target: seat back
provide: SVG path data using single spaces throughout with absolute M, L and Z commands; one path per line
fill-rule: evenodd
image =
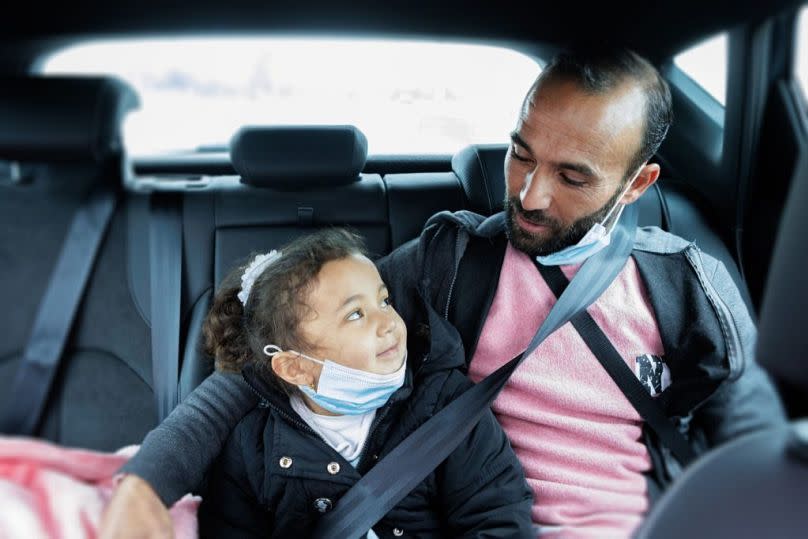
M 0 183 L 0 290 L 8 308 L 1 314 L 5 337 L 0 344 L 0 394 L 11 394 L 13 381 L 40 302 L 62 246 L 71 219 L 91 188 L 100 181 L 120 186 L 124 161 L 120 133 L 121 118 L 138 103 L 134 91 L 117 80 L 98 78 L 57 78 L 31 77 L 3 81 L 0 86 L 0 159 L 14 164 L 16 180 Z M 56 442 L 99 449 L 112 449 L 139 441 L 154 423 L 154 404 L 150 384 L 149 330 L 129 294 L 125 250 L 127 225 L 125 203 L 116 212 L 101 249 L 75 321 L 38 434 Z
M 387 197 L 384 183 L 379 174 L 360 174 L 366 158 L 366 142 L 362 133 L 350 126 L 300 128 L 251 128 L 240 131 L 231 141 L 231 153 L 238 176 L 221 178 L 216 186 L 206 192 L 189 192 L 184 195 L 185 248 L 188 253 L 200 253 L 198 260 L 188 259 L 186 277 L 191 295 L 196 298 L 191 314 L 181 376 L 181 398 L 194 389 L 213 369 L 212 361 L 202 352 L 201 327 L 215 290 L 230 270 L 249 261 L 252 255 L 277 249 L 296 238 L 323 227 L 344 225 L 364 237 L 370 255 L 376 259 L 391 250 Z

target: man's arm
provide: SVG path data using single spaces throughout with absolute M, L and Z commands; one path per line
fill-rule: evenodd
M 165 505 L 170 506 L 187 492 L 191 492 L 201 484 L 204 475 L 221 451 L 231 432 L 243 417 L 257 405 L 258 398 L 240 375 L 215 372 L 198 387 L 156 428 L 147 435 L 135 456 L 126 463 L 120 471 L 139 476 L 149 483 Z
M 771 380 L 755 359 L 756 329 L 740 293 L 722 262 L 715 261 L 715 269 L 710 279 L 713 286 L 730 311 L 742 344 L 742 352 L 743 370 L 738 378 L 727 380 L 697 413 L 697 419 L 703 427 L 711 445 L 716 445 L 750 432 L 785 424 L 786 418 L 780 398 Z
M 262 416 L 262 421 L 257 421 L 251 416 L 237 427 L 212 467 L 208 484 L 207 492 L 199 509 L 199 525 L 200 537 L 205 538 L 251 539 L 271 536 L 272 519 L 268 508 L 262 506 L 254 489 L 256 485 L 262 485 L 265 474 L 263 455 L 259 454 L 248 463 L 244 459 L 245 447 L 242 437 L 249 439 L 260 439 L 262 429 L 267 417 Z

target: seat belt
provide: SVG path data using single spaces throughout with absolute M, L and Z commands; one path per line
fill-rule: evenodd
M 660 405 L 640 382 L 589 313 L 584 309 L 571 318 L 570 322 L 604 368 L 648 426 L 656 433 L 660 440 L 673 454 L 683 467 L 696 458 L 690 445 L 685 437 L 668 417 Z M 558 297 L 563 293 L 569 282 L 559 266 L 543 266 L 534 259 L 534 263 L 552 291 Z
M 152 196 L 150 210 L 150 299 L 151 351 L 153 386 L 156 402 L 158 422 L 162 422 L 176 406 L 179 401 L 179 358 L 182 256 L 182 217 L 180 205 L 181 201 L 174 196 L 158 194 Z
M 523 353 L 502 366 L 451 402 L 407 437 L 353 486 L 340 500 L 334 510 L 321 518 L 313 535 L 318 538 L 361 537 L 441 463 L 471 432 L 518 366 L 553 332 L 597 300 L 623 268 L 633 247 L 638 213 L 636 205 L 628 205 L 612 234 L 611 244 L 587 260 L 561 295 Z M 428 308 L 430 316 L 436 316 L 433 310 Z
M 30 337 L 26 345 L 14 379 L 13 390 L 0 413 L 0 432 L 30 436 L 34 434 L 40 422 L 75 318 L 101 245 L 112 218 L 117 201 L 117 194 L 114 187 L 100 184 L 92 189 L 73 217 L 57 261 L 36 314 Z

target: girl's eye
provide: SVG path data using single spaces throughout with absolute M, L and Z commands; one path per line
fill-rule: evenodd
M 357 309 L 349 314 L 346 319 L 346 320 L 351 321 L 360 320 L 363 316 L 361 310 Z
M 390 297 L 389 297 L 382 299 L 382 307 L 385 308 L 391 306 L 391 301 Z

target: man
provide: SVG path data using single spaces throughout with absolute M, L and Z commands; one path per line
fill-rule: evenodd
M 560 267 L 570 279 L 585 260 L 605 246 L 624 206 L 633 203 L 659 178 L 660 166 L 649 162 L 664 138 L 672 117 L 669 88 L 651 64 L 628 50 L 560 54 L 542 73 L 525 98 L 505 163 L 506 189 L 505 212 L 487 220 L 464 212 L 433 216 L 419 239 L 405 245 L 378 263 L 398 310 L 410 326 L 421 321 L 415 297 L 419 289 L 440 312 L 467 319 L 470 295 L 484 295 L 474 333 L 466 338 L 470 375 L 476 382 L 523 351 L 556 300 L 534 263 Z M 633 252 L 619 275 L 588 311 L 624 361 L 679 428 L 696 454 L 738 435 L 785 421 L 775 389 L 751 357 L 756 332 L 738 291 L 723 266 L 686 241 L 654 228 L 637 231 Z M 492 406 L 522 463 L 535 496 L 533 518 L 542 534 L 569 537 L 628 536 L 637 526 L 656 494 L 682 471 L 678 462 L 635 410 L 570 323 L 554 333 L 524 361 Z M 125 469 L 150 480 L 166 503 L 194 487 L 231 429 L 254 404 L 254 397 L 237 381 L 217 374 L 204 384 L 148 440 L 141 455 Z M 486 291 L 474 286 L 455 288 L 463 264 L 495 264 L 497 277 Z M 201 421 L 191 408 L 211 409 L 206 399 L 216 402 L 218 422 Z M 194 462 L 166 459 L 166 446 L 182 445 L 181 456 L 198 455 Z M 133 477 L 123 484 L 137 497 L 149 488 Z M 490 248 L 479 261 L 471 260 L 471 253 L 482 244 Z M 107 518 L 113 523 L 120 503 L 116 500 Z

